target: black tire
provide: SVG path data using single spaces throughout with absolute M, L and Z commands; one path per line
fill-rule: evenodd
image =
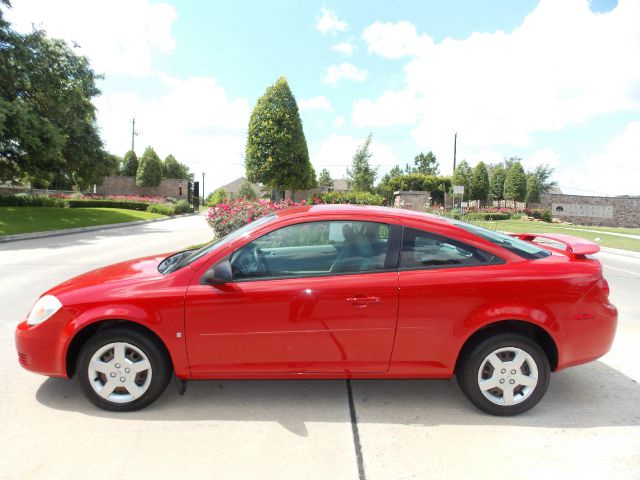
M 462 391 L 472 404 L 484 412 L 498 416 L 511 416 L 520 414 L 533 408 L 541 399 L 547 390 L 550 378 L 550 368 L 549 361 L 545 353 L 536 342 L 529 338 L 518 334 L 505 333 L 492 336 L 481 341 L 469 349 L 461 360 L 456 373 L 458 383 Z M 480 380 L 489 380 L 497 382 L 496 387 L 486 390 L 486 396 L 480 386 Z M 526 353 L 518 358 L 525 358 L 524 363 L 519 367 L 513 364 L 513 356 L 520 351 Z M 507 368 L 494 369 L 492 361 L 487 358 L 492 352 L 497 352 L 495 363 Z M 509 401 L 504 389 L 505 387 L 512 392 L 513 400 L 512 404 L 501 404 Z M 526 386 L 518 382 L 532 382 L 537 379 L 535 386 Z M 499 359 L 506 363 L 498 363 Z
M 88 340 L 81 350 L 78 358 L 76 371 L 82 391 L 86 398 L 95 405 L 102 409 L 112 411 L 133 411 L 141 409 L 151 404 L 162 394 L 170 381 L 172 370 L 170 361 L 162 347 L 153 339 L 141 332 L 130 328 L 122 327 L 115 327 L 100 331 Z M 124 373 L 124 367 L 136 366 L 135 362 L 121 365 L 114 363 L 116 359 L 104 364 L 109 369 L 104 373 L 98 373 L 94 370 L 92 376 L 89 369 L 92 357 L 103 349 L 107 348 L 105 355 L 115 354 L 115 346 L 112 350 L 108 346 L 114 344 L 126 344 L 125 352 L 131 359 L 148 360 L 150 367 L 139 373 Z M 109 380 L 109 376 L 114 377 L 114 382 L 131 376 L 131 380 L 142 385 L 136 393 L 144 391 L 137 399 L 131 396 L 126 386 L 117 386 L 108 398 L 118 398 L 118 401 L 112 401 L 98 394 L 96 389 Z M 128 368 L 127 372 L 134 370 Z M 114 366 L 119 365 L 118 370 Z

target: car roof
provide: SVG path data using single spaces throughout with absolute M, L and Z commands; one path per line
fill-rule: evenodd
M 421 212 L 390 207 L 357 205 L 349 204 L 317 204 L 290 208 L 282 210 L 276 212 L 277 217 L 282 218 L 291 216 L 322 215 L 330 216 L 335 215 L 355 215 L 391 217 L 401 220 L 415 220 L 448 226 L 449 227 L 454 226 L 448 221 L 442 217 Z

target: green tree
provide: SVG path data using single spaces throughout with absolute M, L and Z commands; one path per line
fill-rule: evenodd
M 192 179 L 193 175 L 190 171 L 188 166 L 177 161 L 174 156 L 170 153 L 165 159 L 163 163 L 163 172 L 164 178 L 181 179 Z
M 487 199 L 489 192 L 489 176 L 485 163 L 481 161 L 474 168 L 470 184 L 469 199 L 474 200 L 479 200 L 483 201 Z
M 278 190 L 311 188 L 315 183 L 315 172 L 310 162 L 307 145 L 296 101 L 285 78 L 281 76 L 258 100 L 250 117 L 245 158 L 246 176 L 249 181 L 262 184 Z
M 370 166 L 370 159 L 372 155 L 369 150 L 372 139 L 372 134 L 369 134 L 363 145 L 359 146 L 354 155 L 352 160 L 351 167 L 347 169 L 347 183 L 356 191 L 362 191 L 373 192 L 373 187 L 377 174 L 377 168 Z
M 526 203 L 540 203 L 541 186 L 539 181 L 535 174 L 527 174 L 526 195 L 525 199 Z
M 437 160 L 435 155 L 430 150 L 426 155 L 421 153 L 414 158 L 414 172 L 428 175 L 432 175 L 436 176 L 439 175 L 439 164 Z
M 209 195 L 207 199 L 207 205 L 212 206 L 216 205 L 220 203 L 224 202 L 227 197 L 227 193 L 224 188 L 220 187 Z
M 319 186 L 324 188 L 328 191 L 333 191 L 334 187 L 334 183 L 328 170 L 327 169 L 323 169 L 320 173 L 320 174 L 317 181 Z
M 504 198 L 507 200 L 512 200 L 522 202 L 525 200 L 527 192 L 527 179 L 523 167 L 519 161 L 515 161 L 507 172 L 504 185 Z
M 152 147 L 150 146 L 146 148 L 144 153 L 140 160 L 136 175 L 136 185 L 144 187 L 151 187 L 158 186 L 161 182 L 163 174 L 163 167 L 162 162 Z
M 245 180 L 240 187 L 238 191 L 238 197 L 247 199 L 245 200 L 253 201 L 257 199 L 257 195 L 250 182 Z
M 497 164 L 492 167 L 490 177 L 490 195 L 493 200 L 503 200 L 504 198 L 503 194 L 505 178 L 506 178 L 506 172 L 502 164 Z
M 550 166 L 545 164 L 541 164 L 534 169 L 532 173 L 537 179 L 538 184 L 540 189 L 540 193 L 544 193 L 548 192 L 552 188 L 559 184 L 555 181 L 550 180 L 551 177 L 554 171 Z
M 464 187 L 464 198 L 469 198 L 471 180 L 473 175 L 473 172 L 466 160 L 462 160 L 457 166 L 454 172 L 452 179 L 452 186 L 463 185 Z
M 122 174 L 125 176 L 136 176 L 138 168 L 138 159 L 136 154 L 134 150 L 130 150 L 125 153 L 122 164 Z
M 94 73 L 87 59 L 74 53 L 63 40 L 49 39 L 44 31 L 38 29 L 26 34 L 16 33 L 5 19 L 0 9 L 0 103 L 0 180 L 12 182 L 29 181 L 37 185 L 45 185 L 57 188 L 86 187 L 92 183 L 100 183 L 102 175 L 111 170 L 112 162 L 104 150 L 96 125 L 95 108 L 91 100 L 100 93 L 94 82 L 101 77 Z M 0 5 L 10 6 L 9 2 L 3 1 Z

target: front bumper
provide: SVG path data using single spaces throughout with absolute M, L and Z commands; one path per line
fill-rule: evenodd
M 15 333 L 15 341 L 19 362 L 22 367 L 30 371 L 44 375 L 55 377 L 68 378 L 66 366 L 66 338 L 60 327 L 60 322 L 52 321 L 60 312 L 58 312 L 51 318 L 38 325 L 32 326 L 23 321 L 17 327 Z

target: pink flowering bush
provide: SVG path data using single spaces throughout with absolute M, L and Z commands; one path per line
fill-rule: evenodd
M 207 222 L 213 230 L 216 237 L 219 238 L 244 225 L 264 216 L 283 209 L 307 205 L 305 201 L 299 203 L 288 200 L 275 202 L 267 200 L 260 200 L 256 202 L 251 202 L 242 198 L 235 200 L 229 201 L 225 203 L 221 203 L 209 208 L 207 212 Z

